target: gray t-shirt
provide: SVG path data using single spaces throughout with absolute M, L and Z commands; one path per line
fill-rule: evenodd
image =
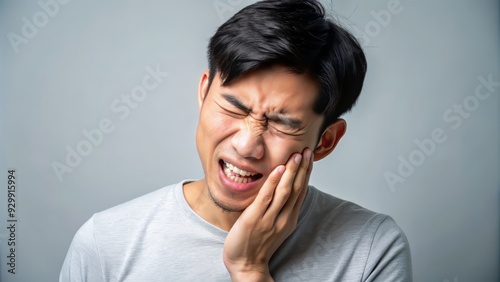
M 183 194 L 183 182 L 168 186 L 104 211 L 94 214 L 77 232 L 71 244 L 60 273 L 59 281 L 231 281 L 222 259 L 223 247 L 227 232 L 205 221 L 190 208 Z M 275 281 L 411 281 L 411 262 L 408 242 L 403 232 L 389 216 L 375 213 L 352 203 L 333 197 L 310 186 L 305 200 L 301 209 L 297 228 L 275 253 L 269 264 L 271 274 Z

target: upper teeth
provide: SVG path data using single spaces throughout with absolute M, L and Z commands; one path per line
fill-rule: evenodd
M 225 167 L 236 174 L 238 174 L 242 176 L 253 176 L 257 174 L 258 173 L 254 173 L 247 171 L 246 171 L 235 166 L 229 163 L 225 162 L 224 163 Z

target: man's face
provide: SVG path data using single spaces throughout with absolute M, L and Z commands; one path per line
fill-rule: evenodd
M 318 85 L 308 75 L 292 73 L 283 67 L 272 67 L 247 74 L 226 87 L 222 86 L 219 74 L 215 75 L 208 93 L 206 94 L 208 83 L 208 72 L 204 73 L 201 79 L 199 91 L 200 114 L 196 137 L 197 146 L 205 175 L 208 194 L 216 205 L 228 211 L 241 211 L 251 204 L 260 189 L 274 168 L 287 162 L 292 153 L 301 153 L 307 146 L 314 151 L 323 117 L 313 112 L 313 104 L 318 94 Z

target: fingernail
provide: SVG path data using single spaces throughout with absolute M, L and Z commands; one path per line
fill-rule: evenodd
M 285 166 L 281 166 L 278 168 L 278 171 L 281 175 L 285 170 Z
M 301 154 L 297 154 L 294 159 L 297 164 L 301 164 L 300 163 L 302 159 L 302 155 Z
M 305 149 L 304 152 L 304 158 L 306 158 L 306 161 L 309 161 L 311 157 L 311 150 L 307 149 Z
M 312 157 L 312 151 L 310 149 L 306 149 L 305 154 L 305 156 L 306 160 L 310 161 Z

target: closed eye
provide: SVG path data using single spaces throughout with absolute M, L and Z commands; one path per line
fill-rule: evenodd
M 300 120 L 282 115 L 281 114 L 277 114 L 275 115 L 270 115 L 268 118 L 269 121 L 279 125 L 290 130 L 295 131 L 300 130 L 302 127 L 302 123 Z
M 292 130 L 289 128 L 287 128 L 282 125 L 271 122 L 268 122 L 268 126 L 272 128 L 278 132 L 285 135 L 292 136 L 301 136 L 305 134 L 305 132 L 295 132 L 298 130 Z
M 243 113 L 239 113 L 231 111 L 222 107 L 221 108 L 230 115 L 235 117 L 242 118 L 247 116 L 247 114 Z
M 272 127 L 280 132 L 288 135 L 295 136 L 303 135 L 303 123 L 298 119 L 297 119 L 280 114 L 275 114 L 268 117 L 268 124 Z
M 242 118 L 247 116 L 248 114 L 244 112 L 238 112 L 231 110 L 230 110 L 216 102 L 215 102 L 225 113 L 231 116 L 238 118 Z

